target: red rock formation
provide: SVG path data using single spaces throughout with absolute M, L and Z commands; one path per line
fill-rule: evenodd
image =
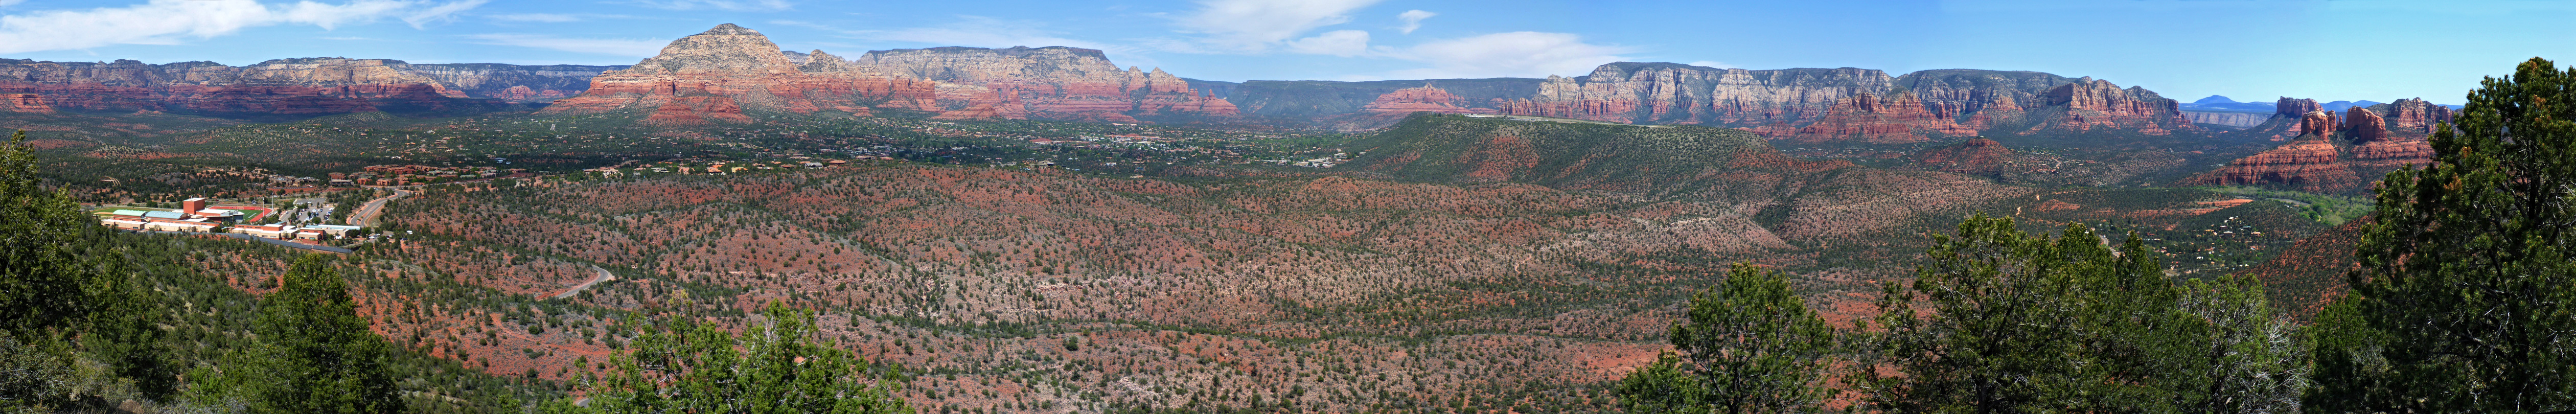
M 2280 97 L 2276 103 L 2275 117 L 2286 118 L 2302 117 L 2309 113 L 2323 111 L 2322 104 L 2312 99 L 2297 99 L 2286 97 Z
M 2013 158 L 2014 152 L 1995 141 L 1983 138 L 1974 138 L 1957 145 L 1943 147 L 1916 154 L 1917 165 L 1923 168 L 1953 173 L 1989 176 L 2003 172 L 2007 162 Z
M 1137 122 L 1134 116 L 1179 115 L 1234 117 L 1239 109 L 1223 98 L 1194 91 L 1185 80 L 1158 69 L 1118 68 L 1099 50 L 1064 47 L 990 49 L 965 47 L 872 51 L 847 65 L 854 70 L 977 88 L 973 94 L 956 94 L 952 88 L 941 88 L 940 105 L 953 110 L 941 116 L 953 119 L 992 117 Z
M 2234 161 L 2218 170 L 2188 178 L 2182 182 L 2187 185 L 2256 185 L 2283 186 L 2311 192 L 2338 192 L 2357 188 L 2368 183 L 2339 157 L 2340 150 L 2330 141 L 2326 132 L 2333 128 L 2331 117 L 2325 111 L 2309 112 L 2303 117 L 2300 126 L 2306 133 L 2285 145 Z
M 806 72 L 808 65 L 817 70 L 839 69 L 829 64 L 800 65 L 791 61 L 759 32 L 727 23 L 702 33 L 675 40 L 655 57 L 645 59 L 628 69 L 606 72 L 591 80 L 591 87 L 578 96 L 556 101 L 541 113 L 594 113 L 627 109 L 654 108 L 650 118 L 656 122 L 748 121 L 739 114 L 741 107 L 807 113 L 828 109 L 867 115 L 869 103 L 882 108 L 937 110 L 937 83 L 861 72 Z M 672 104 L 685 97 L 725 97 L 723 105 L 706 99 Z M 734 113 L 704 112 L 682 115 L 672 111 L 709 111 L 731 107 Z M 840 61 L 825 53 L 818 60 Z
M 2433 125 L 2450 122 L 2452 115 L 2449 107 L 2432 104 L 2420 98 L 2399 99 L 2390 104 L 2391 112 L 2388 118 L 2393 129 L 2412 134 L 2429 134 L 2433 129 Z
M 2100 128 L 2128 129 L 2147 135 L 2168 135 L 2174 130 L 2198 130 L 2181 112 L 2176 101 L 2165 99 L 2141 88 L 2122 89 L 2110 82 L 2087 77 L 2068 84 L 2054 87 L 2042 93 L 2036 106 L 2063 111 L 2052 114 L 2053 119 L 2042 120 L 2020 134 L 2029 135 L 2051 130 L 2085 132 Z
M 1755 128 L 1756 132 L 1775 139 L 1806 143 L 1831 142 L 1859 142 L 1877 144 L 1896 144 L 1928 141 L 1930 136 L 1976 136 L 1977 130 L 1954 123 L 1952 115 L 1928 108 L 1914 94 L 1900 93 L 1891 99 L 1872 95 L 1861 95 L 1843 99 L 1813 123 L 1793 129 L 1782 128 L 1785 124 Z
M 1408 114 L 1414 112 L 1433 112 L 1450 114 L 1480 112 L 1476 108 L 1472 109 L 1464 106 L 1465 102 L 1463 98 L 1426 83 L 1423 87 L 1402 89 L 1379 96 L 1371 103 L 1363 107 L 1362 112 L 1385 114 Z M 1488 109 L 1481 112 L 1496 112 Z
M 692 96 L 670 99 L 661 105 L 646 119 L 647 123 L 663 125 L 707 125 L 710 121 L 743 122 L 751 122 L 750 118 L 742 114 L 742 110 L 731 97 Z
M 496 93 L 507 90 L 510 81 L 533 81 L 588 76 L 577 66 L 554 66 L 552 71 L 529 72 L 515 65 L 479 64 L 412 65 L 398 60 L 327 58 L 278 59 L 238 68 L 209 62 L 183 62 L 156 66 L 125 59 L 110 63 L 56 62 L 0 59 L 0 93 L 40 94 L 57 109 L 84 111 L 164 111 L 222 116 L 309 115 L 388 110 L 440 111 L 482 105 L 455 82 L 472 83 Z M 508 75 L 493 75 L 494 71 L 515 71 Z M 483 68 L 464 72 L 460 67 Z
M 46 103 L 42 95 L 27 93 L 16 93 L 14 94 L 0 94 L 0 110 L 22 113 L 53 113 L 54 109 Z
M 2347 142 L 2354 144 L 2362 144 L 2388 140 L 2390 132 L 2383 117 L 2365 107 L 2355 106 L 2347 110 L 2348 115 L 2344 119 Z
M 1492 104 L 1503 113 L 1629 123 L 1696 124 L 1800 124 L 1819 117 L 1840 100 L 1854 96 L 1883 94 L 1891 90 L 1893 78 L 1881 71 L 1851 68 L 1762 70 L 1722 69 L 1666 63 L 1616 62 L 1599 67 L 1589 75 L 1572 78 L 1552 76 L 1542 82 L 1535 97 L 1520 99 L 1500 99 Z

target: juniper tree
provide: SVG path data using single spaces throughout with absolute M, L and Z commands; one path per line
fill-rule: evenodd
M 645 332 L 633 342 L 631 351 L 615 357 L 615 371 L 593 382 L 590 405 L 579 408 L 559 401 L 541 406 L 544 411 L 563 413 L 686 413 L 719 414 L 826 413 L 838 414 L 907 414 L 914 411 L 895 393 L 901 380 L 888 366 L 875 365 L 849 352 L 816 342 L 815 315 L 773 301 L 762 312 L 765 322 L 744 330 L 740 335 L 683 318 L 648 322 L 664 328 L 640 327 Z
M 2576 224 L 2576 122 L 2576 69 L 2564 68 L 2537 57 L 2519 64 L 2512 76 L 2486 79 L 2470 94 L 2454 123 L 2436 128 L 2429 140 L 2436 154 L 2421 170 L 2406 168 L 2390 174 L 2379 184 L 2377 209 L 2355 252 L 2361 268 L 2350 275 L 2355 292 L 2320 315 L 2316 385 L 2305 398 L 2309 412 L 2527 413 L 2576 409 L 2576 314 Z
M 344 278 L 327 257 L 312 253 L 296 260 L 284 276 L 280 289 L 263 297 L 253 327 L 258 336 L 258 347 L 224 374 L 235 376 L 254 412 L 270 413 L 384 413 L 404 410 L 393 381 L 384 368 L 390 343 L 370 329 L 369 321 L 358 315 Z
M 1664 353 L 1655 364 L 1632 373 L 1617 389 L 1631 412 L 1676 413 L 1722 413 L 1731 414 L 1815 412 L 1830 392 L 1821 383 L 1835 344 L 1834 330 L 1791 289 L 1785 274 L 1738 262 L 1719 285 L 1692 297 L 1684 318 L 1671 328 L 1669 341 L 1681 354 Z

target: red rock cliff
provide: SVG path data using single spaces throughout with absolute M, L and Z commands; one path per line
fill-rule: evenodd
M 859 114 L 873 113 L 866 107 L 937 110 L 938 83 L 849 70 L 837 65 L 793 62 L 760 32 L 730 24 L 723 24 L 699 34 L 680 38 L 665 47 L 659 55 L 642 60 L 627 69 L 606 72 L 591 80 L 591 86 L 581 95 L 556 101 L 543 113 L 592 113 L 632 109 L 651 111 L 647 121 L 666 124 L 697 124 L 713 121 L 747 121 L 743 108 L 803 113 L 830 110 Z M 835 57 L 821 53 L 817 60 L 840 61 Z
M 0 92 L 39 95 L 56 108 L 77 111 L 161 111 L 216 116 L 316 115 L 384 110 L 404 111 L 441 111 L 486 105 L 468 98 L 496 98 L 514 82 L 588 76 L 576 66 L 553 67 L 557 71 L 506 79 L 448 70 L 452 67 L 521 68 L 513 65 L 481 64 L 415 65 L 388 59 L 302 58 L 272 60 L 238 68 L 205 61 L 152 65 L 126 59 L 109 63 L 63 62 L 0 59 Z M 484 89 L 458 87 L 456 82 L 469 82 Z M 478 96 L 468 90 L 494 92 Z
M 963 86 L 939 98 L 941 107 L 968 112 L 942 115 L 950 117 L 999 117 L 1136 122 L 1135 116 L 1180 115 L 1235 117 L 1238 109 L 1224 98 L 1194 91 L 1185 80 L 1161 70 L 1119 69 L 1099 50 L 1063 47 L 989 49 L 965 47 L 871 51 L 850 64 L 857 70 Z

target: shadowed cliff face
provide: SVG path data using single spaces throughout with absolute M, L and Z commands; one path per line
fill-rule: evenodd
M 0 93 L 40 96 L 47 110 L 95 112 L 151 111 L 242 118 L 313 116 L 356 112 L 453 113 L 495 110 L 500 102 L 540 102 L 579 93 L 591 76 L 614 67 L 562 65 L 526 66 L 496 64 L 414 64 L 386 59 L 300 58 L 274 60 L 246 66 L 230 66 L 209 62 L 181 62 L 156 66 L 126 59 L 109 63 L 0 60 Z M 21 99 L 18 112 L 35 103 Z

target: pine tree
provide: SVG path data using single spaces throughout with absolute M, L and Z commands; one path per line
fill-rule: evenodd
M 2380 182 L 2375 222 L 2367 226 L 2356 254 L 2362 269 L 2353 274 L 2354 294 L 2320 317 L 2316 386 L 2306 398 L 2310 412 L 2527 413 L 2576 408 L 2576 314 L 2576 225 L 2576 201 L 2569 192 L 2576 187 L 2576 72 L 2536 57 L 2519 65 L 2510 77 L 2485 79 L 2452 124 L 2437 128 L 2429 140 L 2436 154 L 2423 170 L 2403 169 Z
M 789 413 L 878 414 L 910 413 L 914 411 L 894 393 L 900 386 L 900 378 L 891 372 L 892 367 L 875 365 L 847 351 L 816 343 L 814 315 L 772 301 L 762 313 L 766 322 L 750 328 L 739 336 L 717 327 L 681 318 L 652 322 L 669 329 L 648 328 L 631 346 L 632 351 L 615 357 L 617 371 L 596 382 L 591 394 L 594 398 L 586 408 L 557 402 L 539 406 L 552 413 L 614 413 L 784 414 Z
M 104 237 L 105 231 L 66 194 L 41 187 L 34 153 L 25 146 L 25 131 L 16 131 L 6 145 L 0 145 L 0 327 L 25 339 L 47 329 L 77 329 L 92 317 L 118 303 L 118 295 L 129 291 L 127 278 L 115 272 L 118 262 L 106 255 L 85 254 L 82 249 L 93 245 L 92 240 Z
M 267 413 L 385 413 L 402 411 L 403 404 L 383 366 L 390 344 L 370 329 L 368 321 L 357 314 L 345 280 L 327 257 L 312 253 L 297 260 L 283 277 L 282 288 L 262 298 L 254 326 L 260 346 L 247 360 L 224 373 L 239 378 L 253 411 Z
M 2216 280 L 2199 279 L 2188 281 L 2181 307 L 2191 318 L 2190 334 L 2195 340 L 2187 357 L 2177 359 L 2187 367 L 2173 374 L 2175 406 L 2181 412 L 2225 414 L 2287 414 L 2299 410 L 2299 394 L 2308 386 L 2307 344 L 2293 322 L 2270 307 L 2260 281 L 2250 276 L 2229 276 Z
M 2083 398 L 2077 391 L 2085 386 L 2081 330 L 2069 320 L 2081 306 L 2075 260 L 2109 256 L 2082 226 L 2070 226 L 2059 240 L 2031 236 L 2017 229 L 2014 220 L 1977 214 L 1960 223 L 1956 236 L 1938 234 L 1912 286 L 1885 282 L 1877 322 L 1886 329 L 1875 342 L 1879 362 L 1859 365 L 1849 381 L 1868 390 L 1871 407 L 1886 412 L 1955 413 L 2039 413 L 2063 411 Z M 1932 308 L 1928 315 L 1912 309 L 1918 300 Z M 1897 375 L 1882 374 L 1882 365 Z
M 1746 263 L 1737 263 L 1719 286 L 1693 296 L 1684 319 L 1672 326 L 1669 340 L 1682 354 L 1664 353 L 1655 364 L 1633 373 L 1619 387 L 1620 396 L 1632 412 L 1675 413 L 1801 413 L 1817 411 L 1829 392 L 1821 382 L 1836 340 L 1832 328 L 1792 290 L 1785 275 Z

